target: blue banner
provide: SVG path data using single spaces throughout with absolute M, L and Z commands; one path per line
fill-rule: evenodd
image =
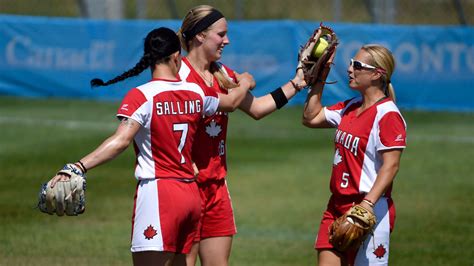
M 137 77 L 107 87 L 91 89 L 89 83 L 92 78 L 110 79 L 134 66 L 142 55 L 143 39 L 152 28 L 163 26 L 178 30 L 181 21 L 171 20 L 147 21 L 121 21 L 9 16 L 0 16 L 0 94 L 36 97 L 62 97 L 119 100 L 132 88 L 150 80 L 150 72 L 146 71 Z M 393 52 L 397 65 L 392 80 L 396 93 L 398 106 L 407 109 L 464 111 L 474 112 L 474 27 L 436 26 L 405 26 L 326 23 L 336 31 L 340 40 L 334 66 L 328 78 L 339 82 L 333 85 L 327 85 L 323 97 L 326 105 L 357 95 L 347 86 L 348 80 L 347 70 L 349 61 L 363 44 L 372 43 L 383 44 Z M 319 22 L 280 20 L 276 21 L 230 21 L 228 34 L 231 42 L 225 49 L 222 62 L 238 72 L 249 71 L 255 78 L 258 85 L 253 94 L 262 95 L 273 90 L 294 76 L 299 46 L 305 42 Z M 305 99 L 305 93 L 301 93 L 289 102 L 301 105 Z

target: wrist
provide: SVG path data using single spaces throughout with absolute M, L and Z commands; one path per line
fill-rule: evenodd
M 371 207 L 374 208 L 375 204 L 374 202 L 367 198 L 365 198 L 361 201 L 364 202 Z
M 305 86 L 301 81 L 298 81 L 298 79 L 290 79 L 289 81 L 293 88 L 298 92 L 302 90 Z
M 87 172 L 87 168 L 85 166 L 80 159 L 79 161 L 78 161 L 75 163 L 73 164 L 75 165 L 85 174 Z

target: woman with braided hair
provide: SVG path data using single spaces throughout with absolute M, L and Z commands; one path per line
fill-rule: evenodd
M 321 221 L 315 245 L 318 252 L 318 265 L 388 265 L 390 233 L 393 229 L 395 218 L 395 208 L 391 197 L 392 183 L 399 169 L 401 155 L 406 146 L 406 124 L 395 102 L 395 93 L 390 79 L 395 68 L 395 61 L 391 52 L 382 45 L 363 45 L 351 61 L 347 71 L 349 76 L 349 87 L 359 92 L 360 96 L 326 107 L 321 106 L 321 98 L 324 84 L 320 82 L 314 85 L 307 97 L 303 114 L 303 125 L 312 128 L 336 128 L 335 137 L 335 152 L 330 183 L 331 196 Z M 376 216 L 376 222 L 373 233 L 358 247 L 344 251 L 336 250 L 334 245 L 330 242 L 330 228 L 334 221 L 343 215 L 356 203 Z
M 133 140 L 136 153 L 135 177 L 138 181 L 135 198 L 132 222 L 132 239 L 131 248 L 134 265 L 186 265 L 185 254 L 189 252 L 196 233 L 201 211 L 200 196 L 195 180 L 195 172 L 192 164 L 191 149 L 200 120 L 219 111 L 231 110 L 243 99 L 248 89 L 255 85 L 253 79 L 249 74 L 239 75 L 237 88 L 227 95 L 204 91 L 196 84 L 188 83 L 177 78 L 181 63 L 181 48 L 179 39 L 173 30 L 166 28 L 159 28 L 151 31 L 146 37 L 144 43 L 144 54 L 135 67 L 106 82 L 96 78 L 91 81 L 92 86 L 106 86 L 137 75 L 147 69 L 151 70 L 152 77 L 151 81 L 130 90 L 123 100 L 116 114 L 121 121 L 115 133 L 107 139 L 95 150 L 81 159 L 76 165 L 83 173 L 114 158 L 128 147 Z M 52 178 L 51 183 L 52 188 L 59 181 L 69 179 L 67 175 L 60 174 Z
M 228 112 L 217 112 L 216 114 L 203 120 L 198 131 L 193 149 L 193 159 L 199 171 L 197 180 L 202 200 L 202 216 L 200 222 L 200 229 L 191 253 L 188 257 L 188 265 L 195 265 L 198 255 L 202 266 L 215 265 L 223 266 L 228 265 L 233 235 L 237 233 L 232 206 L 226 181 L 227 170 L 226 155 L 226 141 L 228 118 Z M 237 86 L 236 79 L 239 74 L 217 61 L 221 59 L 224 48 L 230 43 L 228 35 L 227 22 L 223 14 L 213 7 L 206 5 L 202 5 L 191 8 L 183 20 L 181 28 L 178 34 L 181 40 L 182 47 L 189 53 L 183 59 L 183 65 L 179 73 L 180 77 L 184 80 L 198 84 L 204 90 L 226 94 L 233 88 Z M 302 89 L 303 79 L 302 70 L 298 70 L 299 75 L 267 95 L 256 97 L 248 91 L 238 108 L 256 120 L 260 119 L 281 108 L 295 95 Z

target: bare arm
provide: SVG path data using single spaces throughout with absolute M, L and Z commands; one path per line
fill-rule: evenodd
M 271 94 L 267 94 L 260 97 L 256 97 L 249 92 L 248 91 L 246 95 L 239 108 L 254 119 L 258 120 L 277 110 L 277 105 Z M 289 100 L 299 92 L 300 88 L 296 88 L 290 82 L 286 82 L 281 88 L 286 98 Z M 295 77 L 293 81 L 298 87 L 302 85 L 299 84 L 304 84 L 304 81 L 301 81 L 299 78 Z
M 321 104 L 321 99 L 324 85 L 318 82 L 310 91 L 305 102 L 304 107 L 303 113 L 302 122 L 306 127 L 315 128 L 327 128 L 331 126 L 326 120 L 322 103 Z
M 132 119 L 124 118 L 119 125 L 115 133 L 104 141 L 103 143 L 92 152 L 84 157 L 80 160 L 83 164 L 87 170 L 89 170 L 95 167 L 105 163 L 113 159 L 125 150 L 129 145 L 140 128 L 141 126 L 139 123 Z M 53 177 L 51 186 L 54 186 L 55 183 L 60 180 L 66 180 L 70 177 L 63 175 L 58 175 Z
M 105 163 L 113 159 L 125 150 L 133 140 L 134 137 L 138 131 L 140 129 L 141 125 L 133 119 L 123 118 L 117 129 L 115 133 L 107 139 L 97 148 L 92 152 L 81 159 L 81 160 L 87 169 L 91 169 L 95 167 Z
M 376 180 L 371 190 L 367 194 L 365 198 L 366 199 L 375 204 L 379 199 L 383 195 L 387 189 L 392 183 L 399 169 L 401 155 L 403 150 L 401 149 L 393 149 L 387 150 L 381 152 L 383 160 L 383 164 L 379 170 Z M 362 202 L 363 207 L 369 208 L 370 207 L 366 202 Z
M 323 107 L 321 101 L 323 91 L 326 79 L 330 71 L 331 65 L 335 55 L 334 52 L 322 71 L 321 76 L 318 82 L 314 84 L 309 93 L 306 100 L 304 107 L 302 122 L 306 127 L 315 128 L 327 128 L 332 127 L 326 120 Z
M 219 104 L 218 111 L 232 112 L 237 109 L 246 96 L 249 90 L 255 88 L 255 82 L 253 78 L 250 74 L 245 72 L 246 73 L 239 74 L 236 73 L 236 75 L 239 87 L 234 88 L 227 94 L 219 94 Z

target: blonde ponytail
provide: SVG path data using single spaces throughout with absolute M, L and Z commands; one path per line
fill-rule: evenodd
M 390 97 L 395 103 L 396 97 L 393 85 L 391 83 L 391 77 L 395 69 L 395 60 L 392 54 L 388 49 L 383 46 L 376 44 L 363 45 L 362 49 L 371 55 L 373 59 L 372 65 L 384 69 L 385 71 L 381 78 L 381 88 L 384 92 L 386 96 Z
M 394 88 L 392 84 L 390 82 L 387 87 L 387 90 L 386 95 L 392 99 L 392 101 L 396 103 L 396 97 Z
M 212 61 L 210 68 L 211 73 L 212 73 L 217 80 L 221 88 L 230 89 L 237 87 L 238 87 L 238 84 L 233 81 L 228 74 L 224 68 L 224 67 L 219 65 L 219 63 L 213 62 Z

